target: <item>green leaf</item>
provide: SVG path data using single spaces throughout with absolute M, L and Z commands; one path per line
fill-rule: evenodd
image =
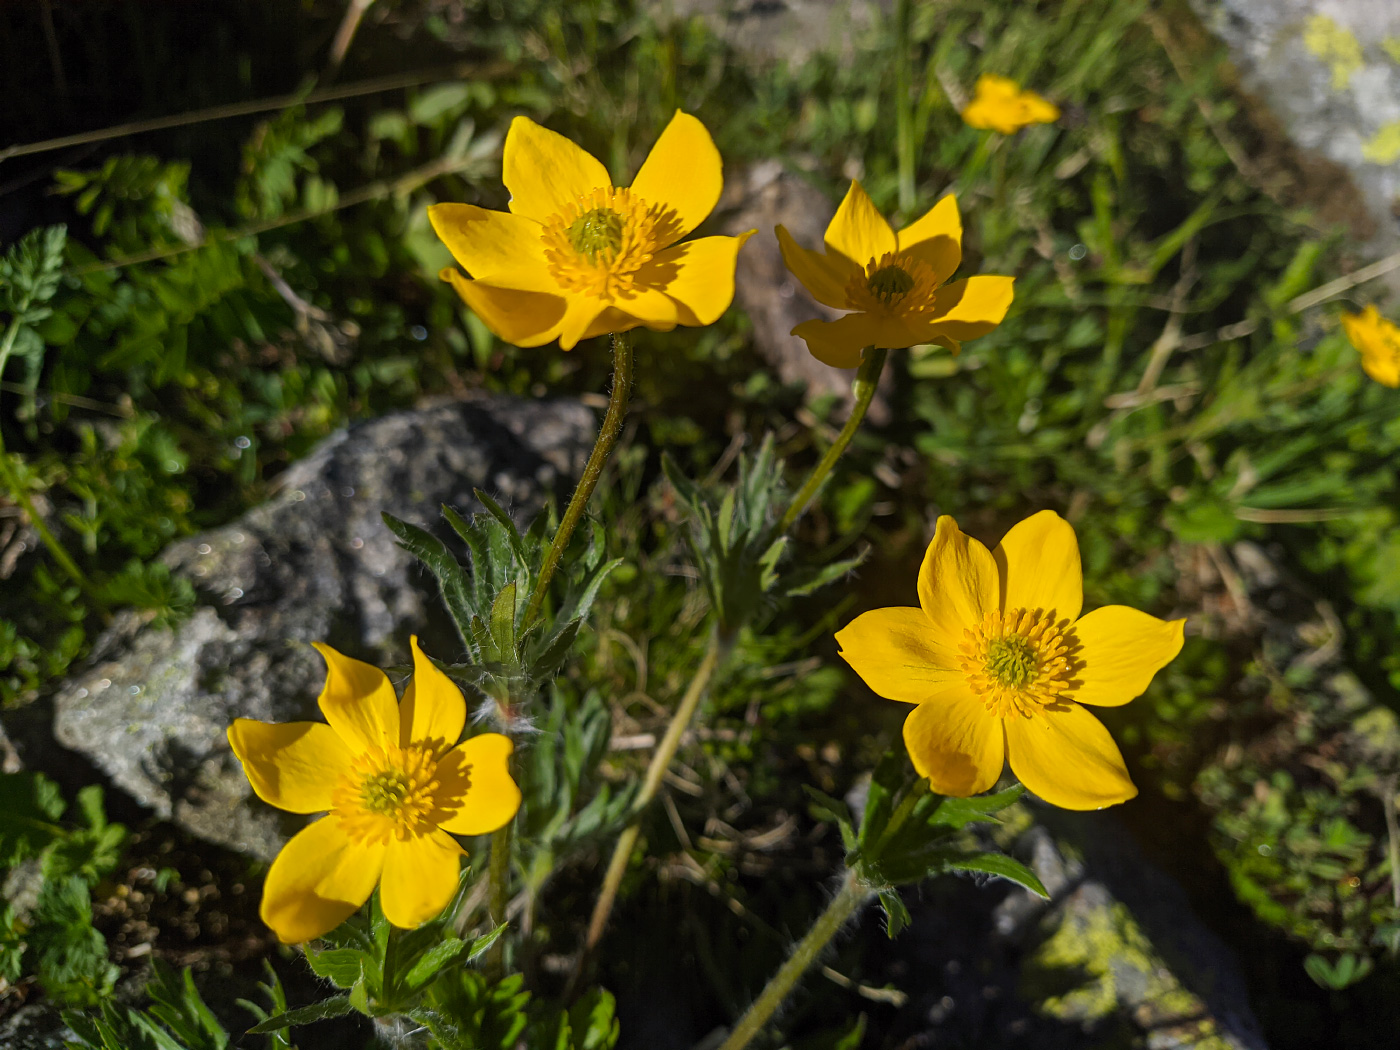
M 992 815 L 1016 802 L 1024 793 L 1024 786 L 1018 783 L 1000 793 L 966 798 L 944 798 L 929 819 L 929 824 L 958 828 L 977 822 L 999 823 Z
M 249 1029 L 250 1034 L 263 1034 L 296 1025 L 307 1024 L 322 1020 L 343 1016 L 355 1011 L 349 995 L 333 997 L 311 1005 L 275 1015 Z
M 903 929 L 909 925 L 911 918 L 907 908 L 897 890 L 891 889 L 879 892 L 878 898 L 886 916 L 886 924 L 887 934 L 890 939 L 895 938 Z
M 305 952 L 305 957 L 309 966 L 317 975 L 330 981 L 338 988 L 345 989 L 352 987 L 360 979 L 365 964 L 370 958 L 362 951 L 351 948 L 335 948 L 318 951 L 309 947 Z
M 1050 895 L 1034 872 L 1016 860 L 1002 853 L 990 852 L 963 854 L 945 854 L 940 859 L 942 863 L 930 869 L 930 874 L 937 870 L 947 870 L 986 873 L 1006 878 L 1049 901 Z

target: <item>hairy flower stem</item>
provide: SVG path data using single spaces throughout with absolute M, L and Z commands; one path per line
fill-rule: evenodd
M 614 360 L 613 386 L 607 410 L 592 451 L 543 562 L 522 621 L 522 631 L 530 626 L 538 617 L 551 581 L 574 530 L 581 519 L 607 460 L 614 446 L 624 420 L 632 383 L 633 345 L 631 332 L 612 333 Z
M 779 534 L 786 532 L 803 512 L 827 478 L 835 464 L 851 441 L 863 420 L 875 393 L 888 353 L 885 348 L 866 347 L 853 387 L 855 402 L 849 417 L 833 443 L 813 470 L 794 498 L 781 519 L 778 530 Z
M 604 932 L 622 879 L 639 835 L 638 818 L 655 797 L 683 736 L 716 671 L 732 645 L 732 637 L 714 629 L 711 634 L 705 654 L 652 757 L 641 788 L 633 806 L 633 819 L 619 837 L 591 917 L 583 949 L 571 979 L 571 987 L 575 984 Z
M 742 1050 L 757 1036 L 809 968 L 816 962 L 827 945 L 841 928 L 874 893 L 854 870 L 848 870 L 838 892 L 742 1017 L 719 1050 Z
M 38 512 L 27 489 L 10 462 L 0 433 L 0 478 L 11 497 L 22 509 L 35 529 L 40 539 L 61 568 L 79 587 L 85 596 L 95 603 L 100 611 L 105 604 L 101 597 Z M 13 318 L 0 345 L 0 374 L 2 374 L 17 339 L 21 322 L 22 311 Z M 20 307 L 28 308 L 28 299 Z
M 492 834 L 488 866 L 488 905 L 490 921 L 494 926 L 505 922 L 509 901 L 510 858 L 513 845 L 513 819 Z M 483 962 L 485 974 L 493 982 L 500 980 L 505 974 L 505 937 L 499 937 L 488 949 Z

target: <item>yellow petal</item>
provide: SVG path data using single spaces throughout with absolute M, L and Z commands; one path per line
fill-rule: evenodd
M 371 895 L 383 867 L 384 848 L 383 844 L 361 844 L 349 840 L 336 817 L 329 816 L 312 823 L 292 837 L 273 862 L 266 877 L 259 914 L 284 944 L 302 943 L 324 935 L 355 913 Z
M 848 304 L 845 289 L 848 280 L 860 271 L 850 260 L 839 254 L 819 253 L 803 248 L 795 242 L 784 226 L 778 225 L 775 230 L 784 262 L 787 267 L 815 300 L 836 309 L 848 309 Z
M 391 838 L 385 852 L 380 899 L 385 917 L 396 927 L 413 928 L 439 915 L 451 901 L 459 885 L 461 848 L 450 836 L 438 831 L 424 835 L 410 835 L 404 839 Z
M 441 278 L 450 282 L 467 305 L 494 334 L 506 342 L 521 347 L 540 346 L 555 339 L 565 312 L 566 301 L 563 295 L 499 288 L 484 282 L 470 280 L 454 269 L 445 269 Z
M 414 673 L 406 687 L 400 707 L 400 746 L 407 747 L 413 744 L 428 744 L 434 752 L 443 752 L 457 743 L 466 721 L 466 704 L 461 690 L 421 651 L 416 634 L 410 640 L 414 663 Z
M 1004 719 L 1008 755 L 1012 770 L 1027 789 L 1053 805 L 1072 810 L 1092 810 L 1123 802 L 1137 795 L 1118 748 L 1105 727 L 1087 709 L 1074 702 L 1050 708 L 1029 718 L 1016 716 Z
M 1362 358 L 1362 367 L 1366 374 L 1378 383 L 1393 388 L 1400 387 L 1400 352 L 1390 357 L 1375 356 Z
M 895 233 L 858 182 L 853 180 L 847 193 L 826 231 L 824 241 L 829 249 L 839 252 L 862 269 L 869 263 L 897 250 Z
M 708 131 L 697 118 L 678 110 L 660 136 L 633 181 L 631 189 L 650 205 L 663 205 L 663 223 L 669 227 L 666 243 L 671 243 L 695 229 L 710 213 L 719 199 L 722 188 L 722 167 L 720 155 Z
M 924 702 L 949 681 L 966 679 L 959 668 L 957 651 L 936 640 L 932 626 L 922 610 L 918 608 L 891 607 L 869 611 L 859 616 L 835 635 L 841 655 L 876 694 L 889 699 L 916 704 Z
M 675 303 L 675 316 L 672 322 L 688 326 L 703 326 L 713 323 L 730 307 L 734 292 L 734 278 L 738 251 L 755 231 L 748 231 L 737 236 L 714 236 L 695 239 L 661 251 L 636 274 L 636 281 L 666 294 Z M 619 298 L 616 306 L 628 313 L 634 312 L 627 300 Z
M 1082 607 L 1082 572 L 1079 548 L 1073 527 L 1053 511 L 1045 510 L 1025 519 L 1010 529 L 994 552 L 1000 575 L 1001 608 L 1053 611 L 1055 620 L 1073 623 L 1078 617 Z
M 271 723 L 239 718 L 227 730 L 229 742 L 257 796 L 267 803 L 290 812 L 306 814 L 331 810 L 334 790 L 354 759 L 354 753 L 328 724 L 313 722 Z
M 990 332 L 1004 318 L 1013 298 L 1013 277 L 981 275 L 954 282 L 935 292 L 930 325 L 960 341 L 964 341 Z
M 1090 612 L 1074 624 L 1073 631 L 1081 647 L 1072 654 L 1078 665 L 1075 675 L 1077 684 L 1072 693 L 1073 699 L 1083 703 L 1105 706 L 1118 706 L 1127 703 L 1145 691 L 1153 676 L 1179 653 L 1184 641 L 1184 619 L 1165 621 L 1126 606 L 1107 606 Z
M 986 791 L 998 781 L 1004 766 L 1005 748 L 1002 720 L 992 715 L 963 682 L 948 685 L 939 696 L 917 706 L 904 721 L 903 734 L 906 747 L 917 772 L 928 779 L 933 790 L 939 794 L 964 797 Z
M 947 280 L 956 270 L 961 260 L 962 223 L 955 197 L 951 193 L 937 202 L 925 215 L 898 233 L 898 252 L 920 258 L 933 269 L 938 284 Z
M 657 331 L 668 331 L 675 326 L 667 327 L 657 323 L 648 324 L 640 319 L 610 306 L 604 308 L 585 330 L 580 338 L 582 340 L 593 338 L 603 334 L 623 332 L 645 326 Z
M 383 672 L 369 664 L 347 657 L 324 643 L 312 643 L 328 664 L 327 677 L 318 703 L 329 724 L 355 754 L 372 747 L 388 748 L 397 744 L 399 737 L 399 719 L 398 702 L 391 684 Z
M 453 817 L 442 822 L 441 827 L 452 834 L 479 835 L 495 831 L 513 819 L 521 803 L 521 791 L 510 775 L 508 761 L 513 749 L 512 741 L 500 734 L 484 733 L 466 740 L 445 757 L 439 767 L 444 785 L 466 782 L 468 786 L 457 798 L 461 807 Z
M 457 261 L 475 279 L 488 279 L 497 287 L 559 293 L 558 283 L 549 272 L 538 222 L 521 215 L 493 211 L 466 204 L 446 203 L 429 206 L 428 213 L 433 228 Z
M 682 308 L 663 290 L 659 288 L 633 286 L 628 292 L 617 295 L 611 309 L 653 330 L 662 331 L 671 331 L 678 322 Z M 598 300 L 599 314 L 608 307 Z M 584 333 L 591 329 L 593 317 L 589 319 L 591 324 L 584 329 Z M 608 328 L 604 331 L 614 331 L 619 329 Z
M 505 139 L 503 158 L 503 181 L 512 195 L 509 205 L 510 211 L 544 223 L 581 196 L 599 188 L 611 188 L 612 182 L 606 168 L 596 159 L 570 140 L 537 124 L 525 116 L 516 116 Z
M 884 317 L 867 313 L 851 313 L 830 322 L 814 319 L 798 324 L 790 333 L 803 339 L 814 357 L 828 365 L 840 368 L 855 368 L 860 364 L 863 348 L 871 346 L 893 349 L 902 349 L 924 341 L 900 319 Z
M 953 518 L 945 515 L 938 518 L 934 537 L 927 549 L 918 578 L 918 592 L 921 606 L 933 625 L 936 641 L 945 649 L 957 650 L 963 640 L 965 631 L 980 624 L 987 614 L 999 607 L 998 571 L 993 557 L 983 544 L 961 532 Z
M 557 326 L 550 334 L 558 339 L 561 349 L 567 351 L 571 350 L 584 338 L 590 326 L 602 311 L 605 304 L 595 297 L 570 293 L 566 298 L 566 308 Z

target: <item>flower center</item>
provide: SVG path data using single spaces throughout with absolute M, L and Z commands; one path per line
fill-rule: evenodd
M 637 289 L 640 270 L 651 262 L 656 253 L 680 236 L 673 212 L 658 205 L 650 205 L 625 188 L 607 187 L 582 195 L 544 223 L 541 235 L 549 272 L 564 290 L 588 294 L 608 302 L 633 296 Z
M 969 684 L 991 713 L 999 717 L 1028 716 L 1045 707 L 1063 702 L 1074 675 L 1069 653 L 1077 643 L 1071 631 L 1058 627 L 1053 611 L 1018 609 L 991 612 L 977 627 L 967 629 L 960 647 L 961 667 Z
M 333 811 L 353 839 L 363 843 L 379 843 L 426 834 L 449 817 L 454 806 L 451 796 L 441 790 L 443 786 L 435 753 L 422 745 L 404 748 L 371 749 L 357 757 L 332 795 Z
M 597 255 L 605 250 L 615 254 L 622 246 L 623 220 L 616 212 L 606 208 L 593 208 L 582 215 L 571 224 L 568 231 L 569 241 L 577 253 L 586 257 L 589 263 L 595 263 Z
M 887 305 L 909 292 L 914 286 L 914 279 L 901 266 L 891 265 L 878 270 L 868 278 L 867 287 L 869 291 Z
M 409 795 L 412 786 L 406 774 L 399 770 L 389 770 L 369 777 L 361 784 L 361 800 L 364 807 L 371 812 L 380 815 L 391 815 L 397 813 Z
M 985 665 L 987 674 L 1004 686 L 1020 689 L 1039 672 L 1039 661 L 1035 650 L 1030 640 L 1018 635 L 993 639 L 987 646 Z
M 931 267 L 921 259 L 907 254 L 887 253 L 878 259 L 872 259 L 861 272 L 852 275 L 845 287 L 847 309 L 913 318 L 934 308 L 934 295 L 939 283 Z

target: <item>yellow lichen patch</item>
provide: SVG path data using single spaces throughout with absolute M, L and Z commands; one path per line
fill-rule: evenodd
M 1384 38 L 1380 44 L 1383 51 L 1393 60 L 1400 64 L 1400 36 Z
M 1130 1017 L 1136 1026 L 1174 1039 L 1171 1045 L 1189 1045 L 1201 1050 L 1227 1050 L 1230 1045 L 1208 1013 L 1204 1002 L 1183 986 L 1168 969 L 1126 907 L 1119 903 L 1101 904 L 1082 898 L 1063 912 L 1053 933 L 1038 947 L 1023 970 L 1021 991 L 1042 1014 L 1080 1025 L 1109 1020 L 1115 1015 Z M 1066 989 L 1066 975 L 1076 975 L 1078 982 Z
M 1362 146 L 1362 155 L 1367 161 L 1382 165 L 1389 165 L 1400 159 L 1400 119 L 1383 125 L 1376 134 Z
M 1346 88 L 1352 76 L 1364 66 L 1361 45 L 1352 32 L 1324 14 L 1315 14 L 1308 21 L 1303 34 L 1303 41 L 1308 50 L 1328 65 L 1332 80 L 1331 85 L 1334 90 L 1342 90 Z

